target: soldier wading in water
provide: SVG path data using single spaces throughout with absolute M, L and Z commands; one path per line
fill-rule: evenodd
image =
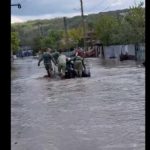
M 40 66 L 40 62 L 43 61 L 44 61 L 45 68 L 49 77 L 51 77 L 51 72 L 53 71 L 52 64 L 52 60 L 53 62 L 56 66 L 56 63 L 50 52 L 50 49 L 48 48 L 43 50 L 45 51 L 44 52 L 40 59 L 39 58 L 38 66 Z

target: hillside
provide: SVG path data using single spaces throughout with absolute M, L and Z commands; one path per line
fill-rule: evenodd
M 140 6 L 130 9 L 117 10 L 115 11 L 102 12 L 95 14 L 93 14 L 85 15 L 85 21 L 86 31 L 92 30 L 96 32 L 96 39 L 101 40 L 104 44 L 108 45 L 109 44 L 113 44 L 139 42 L 144 41 L 144 30 L 145 26 L 144 22 L 145 18 L 145 8 L 142 8 L 142 5 L 138 5 Z M 20 46 L 30 46 L 34 49 L 38 49 L 41 47 L 46 47 L 50 45 L 50 46 L 54 48 L 58 48 L 60 45 L 58 44 L 64 45 L 64 46 L 69 43 L 66 43 L 66 38 L 64 23 L 64 19 L 63 17 L 61 18 L 47 19 L 39 20 L 35 20 L 29 21 L 22 23 L 17 23 L 11 24 L 11 31 L 14 32 L 18 32 L 18 37 L 20 41 Z M 70 40 L 72 40 L 70 44 L 76 46 L 75 42 L 79 47 L 79 45 L 83 46 L 83 39 L 82 20 L 81 16 L 73 16 L 75 17 L 66 18 L 66 22 L 69 36 L 70 36 Z M 126 14 L 126 16 L 123 15 Z M 68 47 L 70 47 L 69 44 Z
M 32 29 L 35 29 L 40 25 L 43 29 L 44 30 L 52 29 L 50 30 L 60 29 L 64 29 L 64 27 L 63 18 L 53 18 L 55 19 L 51 19 L 35 20 L 29 21 L 22 23 L 14 23 L 10 26 L 12 26 L 12 30 L 15 29 L 22 27 L 23 28 L 27 28 L 32 27 Z M 86 22 L 88 23 L 92 23 L 96 20 L 102 15 L 112 15 L 117 16 L 118 14 L 128 12 L 129 9 L 124 9 L 122 10 L 110 11 L 106 12 L 102 12 L 95 14 L 90 14 L 85 16 Z M 77 27 L 81 25 L 81 16 L 74 16 L 76 17 L 67 18 L 67 21 L 68 29 L 71 28 Z

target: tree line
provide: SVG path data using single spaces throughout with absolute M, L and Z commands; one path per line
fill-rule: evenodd
M 81 16 L 77 16 L 72 18 L 67 18 L 67 35 L 64 28 L 63 18 L 57 18 L 49 20 L 40 20 L 30 21 L 23 23 L 12 24 L 11 29 L 11 51 L 15 52 L 19 50 L 19 46 L 30 46 L 35 52 L 44 47 L 49 47 L 53 49 L 66 48 L 77 47 L 75 46 L 83 47 L 83 31 L 81 21 Z M 101 41 L 105 45 L 122 44 L 145 43 L 145 9 L 141 1 L 137 6 L 133 6 L 128 9 L 123 10 L 96 14 L 85 16 L 86 31 L 95 31 L 96 39 Z

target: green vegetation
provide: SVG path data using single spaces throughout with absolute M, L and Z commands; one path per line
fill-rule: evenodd
M 101 16 L 97 22 L 95 24 L 95 30 L 97 34 L 97 36 L 105 45 L 116 44 L 125 44 L 136 43 L 145 42 L 145 9 L 143 8 L 142 7 L 143 4 L 141 2 L 138 6 L 130 8 L 129 11 L 121 16 L 116 15 L 116 16 L 109 15 L 105 15 Z
M 26 45 L 31 46 L 33 50 L 37 51 L 42 48 L 47 47 L 54 49 L 62 48 L 66 48 L 78 46 L 82 46 L 83 42 L 83 34 L 81 20 L 81 16 L 75 16 L 77 17 L 67 18 L 67 25 L 68 33 L 66 36 L 64 29 L 64 25 L 63 18 L 57 18 L 49 20 L 38 20 L 30 21 L 23 23 L 18 23 L 12 24 L 12 50 L 14 51 L 18 49 L 17 45 L 17 41 L 15 45 L 14 38 L 14 33 L 18 32 L 18 34 L 20 41 L 20 45 Z M 95 31 L 96 35 L 96 39 L 102 41 L 103 45 L 118 44 L 124 44 L 145 42 L 145 8 L 141 7 L 144 5 L 141 3 L 136 6 L 132 7 L 129 9 L 120 10 L 100 13 L 98 14 L 93 14 L 85 16 L 86 24 L 86 31 Z
M 19 40 L 18 33 L 16 32 L 11 32 L 11 47 L 12 53 L 16 54 L 15 53 L 19 50 Z

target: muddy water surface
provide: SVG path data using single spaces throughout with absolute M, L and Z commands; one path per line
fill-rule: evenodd
M 39 68 L 37 65 L 37 61 L 30 58 L 28 58 L 21 60 L 15 60 L 12 71 L 11 94 L 11 146 L 12 150 L 144 150 L 145 148 L 145 89 L 145 68 L 136 64 L 134 61 L 119 62 L 115 61 L 103 61 L 98 58 L 91 58 L 86 60 L 91 70 L 91 78 L 84 78 L 61 80 L 56 79 L 42 78 L 46 73 L 42 64 Z

